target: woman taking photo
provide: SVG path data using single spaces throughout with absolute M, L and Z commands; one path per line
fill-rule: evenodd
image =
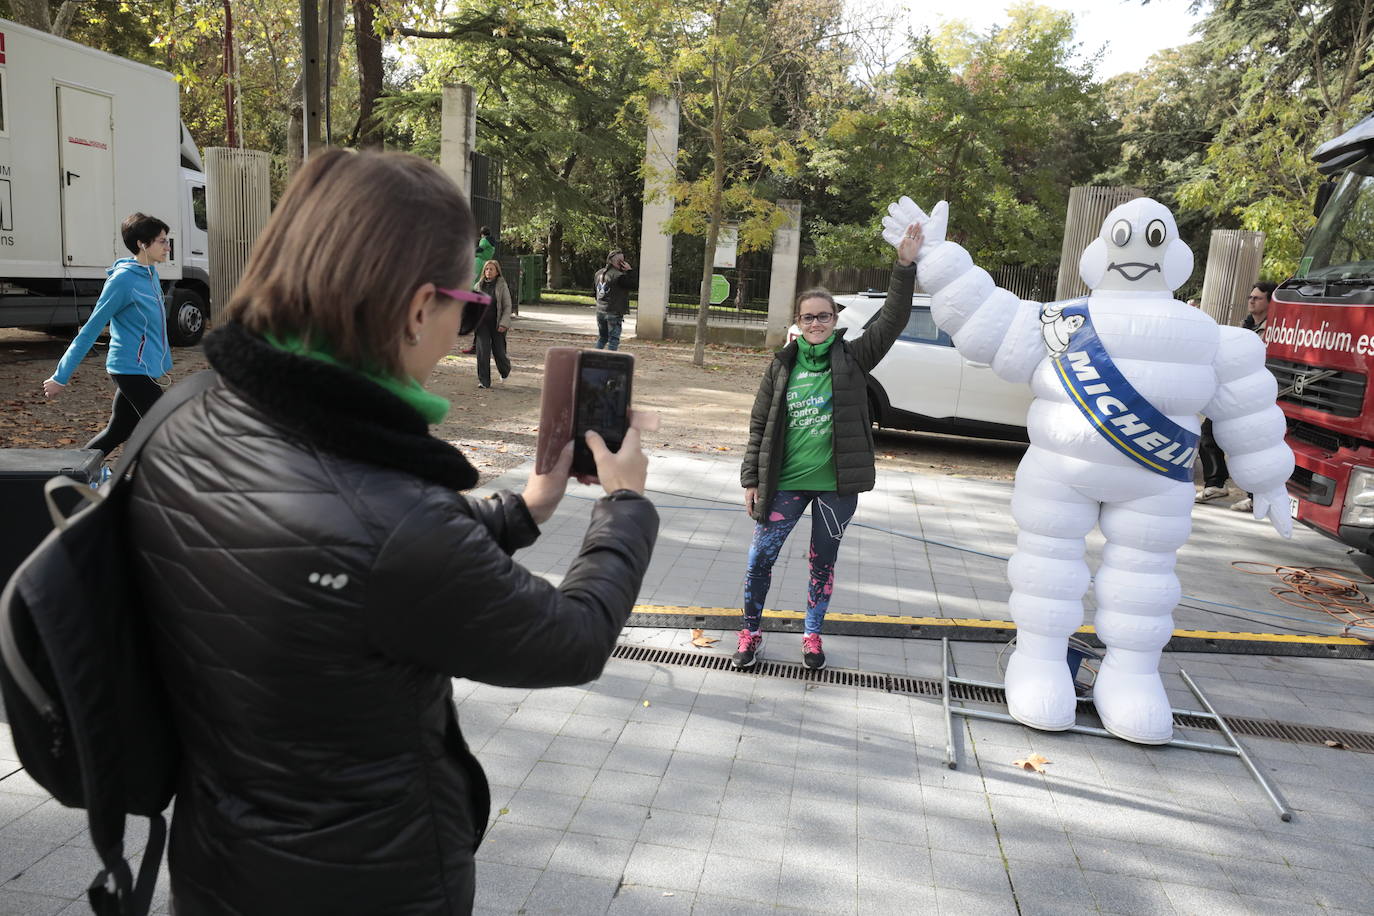
M 858 494 L 875 487 L 875 461 L 867 394 L 867 376 L 892 346 L 909 319 L 916 273 L 914 261 L 922 240 L 920 227 L 911 225 L 899 246 L 886 301 L 875 320 L 852 345 L 836 327 L 837 309 L 830 292 L 817 288 L 800 294 L 794 313 L 802 335 L 778 352 L 764 374 L 751 413 L 749 443 L 741 471 L 745 508 L 756 521 L 744 585 L 743 624 L 733 662 L 738 669 L 754 666 L 763 641 L 761 619 L 776 557 L 807 506 L 812 506 L 808 596 L 802 650 L 803 664 L 816 670 L 825 666 L 821 632 L 834 584 L 834 568 L 841 539 L 857 505 Z
M 453 345 L 463 302 L 484 298 L 467 288 L 473 254 L 473 220 L 462 194 L 436 166 L 411 155 L 328 150 L 313 155 L 290 185 L 264 231 L 224 316 L 203 347 L 220 381 L 191 399 L 159 428 L 140 458 L 130 505 L 132 550 L 183 752 L 169 851 L 172 904 L 178 914 L 466 914 L 473 908 L 475 849 L 488 823 L 489 794 L 482 768 L 466 746 L 452 699 L 451 677 L 527 688 L 581 684 L 598 677 L 635 600 L 657 533 L 657 512 L 642 495 L 647 465 L 635 428 L 615 455 L 588 433 L 605 497 L 594 504 L 582 549 L 557 587 L 529 573 L 510 556 L 534 541 L 566 491 L 572 445 L 549 475 L 532 475 L 523 491 L 476 499 L 461 494 L 479 475 L 459 451 L 429 433 L 450 405 L 422 385 Z
M 491 300 L 481 308 L 473 330 L 479 388 L 491 388 L 491 363 L 493 356 L 500 376 L 503 380 L 509 376 L 511 367 L 506 348 L 506 334 L 511 320 L 512 308 L 512 299 L 497 260 L 487 260 L 483 266 L 482 274 L 477 289 Z
M 103 457 L 127 440 L 140 419 L 160 397 L 163 389 L 157 380 L 172 370 L 161 284 L 156 265 L 168 259 L 168 225 L 160 219 L 137 212 L 122 221 L 121 234 L 124 244 L 135 257 L 118 259 L 107 271 L 108 278 L 93 311 L 62 357 L 54 374 L 42 384 L 46 398 L 57 398 L 104 328 L 111 327 L 106 369 L 117 386 L 107 427 L 83 447 L 100 451 Z

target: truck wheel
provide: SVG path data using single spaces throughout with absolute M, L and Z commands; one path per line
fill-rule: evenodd
M 178 347 L 187 347 L 196 345 L 202 337 L 207 323 L 208 311 L 204 298 L 192 289 L 176 288 L 172 292 L 171 301 L 168 312 L 168 331 L 171 344 Z

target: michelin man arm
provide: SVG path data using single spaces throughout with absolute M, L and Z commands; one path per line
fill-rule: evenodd
M 968 252 L 958 244 L 947 240 L 948 204 L 941 200 L 928 215 L 907 196 L 890 205 L 883 221 L 885 239 L 896 247 L 906 227 L 914 222 L 922 226 L 925 238 L 917 259 L 920 286 L 932 296 L 932 316 L 937 325 L 952 336 L 954 344 L 965 360 L 990 365 L 996 373 L 1008 381 L 1028 383 L 1037 364 L 1046 354 L 1038 303 L 1020 300 L 1014 293 L 996 286 L 986 271 L 973 265 Z
M 1260 338 L 1251 331 L 1233 327 L 1221 327 L 1219 347 L 1214 362 L 1218 383 L 1217 393 L 1202 412 L 1213 421 L 1214 437 L 1225 453 L 1230 473 L 1238 485 L 1253 493 L 1254 518 L 1261 519 L 1267 517 L 1281 536 L 1291 537 L 1292 526 L 1285 483 L 1294 470 L 1294 455 L 1284 441 L 1286 426 L 1281 409 L 1276 404 L 1277 382 L 1265 366 L 1265 347 Z

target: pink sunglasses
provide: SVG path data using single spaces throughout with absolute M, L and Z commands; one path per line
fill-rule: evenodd
M 483 293 L 452 288 L 434 287 L 438 293 L 455 300 L 483 305 L 489 304 L 494 300 L 488 295 Z

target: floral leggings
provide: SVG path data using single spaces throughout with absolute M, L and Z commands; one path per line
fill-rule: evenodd
M 841 539 L 856 509 L 858 494 L 840 495 L 834 492 L 784 490 L 776 492 L 765 520 L 756 524 L 750 549 L 744 587 L 744 623 L 746 628 L 756 631 L 760 628 L 763 608 L 771 582 L 772 568 L 783 545 L 808 505 L 813 504 L 811 539 L 809 553 L 810 574 L 805 629 L 806 634 L 819 634 L 825 617 L 834 585 L 834 568 Z

